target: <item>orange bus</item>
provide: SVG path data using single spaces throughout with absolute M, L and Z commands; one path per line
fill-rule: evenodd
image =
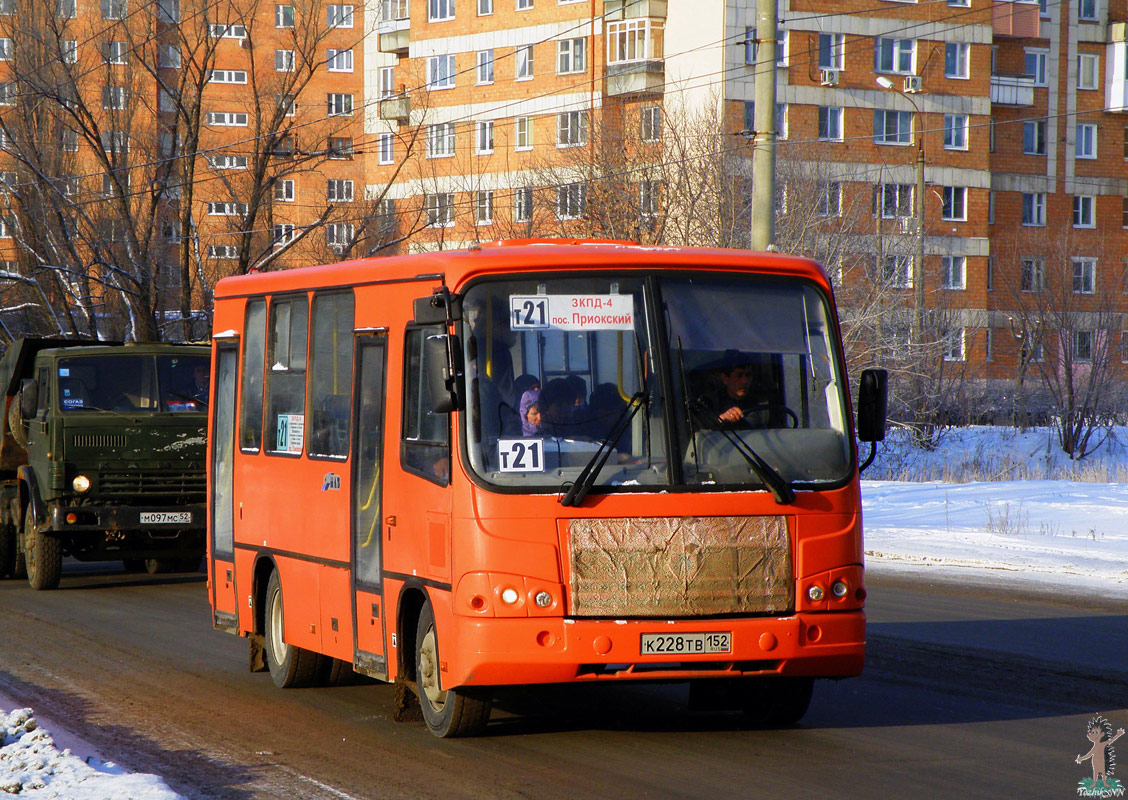
M 806 713 L 814 679 L 858 675 L 864 658 L 863 554 L 856 440 L 880 440 L 885 426 L 884 372 L 864 374 L 855 432 L 832 290 L 822 267 L 807 259 L 745 251 L 643 247 L 627 243 L 522 241 L 476 246 L 466 250 L 363 260 L 224 279 L 216 286 L 209 447 L 209 591 L 215 628 L 251 639 L 252 660 L 281 687 L 310 685 L 345 667 L 397 685 L 397 702 L 417 696 L 427 727 L 440 737 L 480 733 L 491 711 L 491 686 L 588 681 L 687 681 L 707 695 L 724 697 L 760 722 L 788 724 Z

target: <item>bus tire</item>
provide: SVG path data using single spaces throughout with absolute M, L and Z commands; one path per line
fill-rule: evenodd
M 270 576 L 266 592 L 265 615 L 265 646 L 267 665 L 273 681 L 278 688 L 297 688 L 311 685 L 317 678 L 319 659 L 316 653 L 293 645 L 287 644 L 284 640 L 284 629 L 282 593 L 278 571 L 274 570 Z
M 813 692 L 813 679 L 805 677 L 780 677 L 776 678 L 742 679 L 739 696 L 740 707 L 747 720 L 757 726 L 774 727 L 786 727 L 798 723 L 808 710 Z
M 58 587 L 61 576 L 62 548 L 59 540 L 40 531 L 35 524 L 30 504 L 25 513 L 23 538 L 27 575 L 31 587 L 37 590 L 51 590 Z
M 421 609 L 416 632 L 415 672 L 420 705 L 426 725 L 433 734 L 442 738 L 449 738 L 479 735 L 483 732 L 489 719 L 492 703 L 490 699 L 477 696 L 464 689 L 442 689 L 440 681 L 438 641 L 432 608 L 428 602 Z

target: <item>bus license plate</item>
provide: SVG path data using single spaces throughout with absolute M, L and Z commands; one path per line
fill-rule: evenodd
M 140 512 L 140 524 L 145 525 L 191 524 L 191 512 Z
M 731 632 L 709 632 L 711 633 L 641 634 L 641 655 L 657 655 L 674 654 L 678 655 L 731 653 Z

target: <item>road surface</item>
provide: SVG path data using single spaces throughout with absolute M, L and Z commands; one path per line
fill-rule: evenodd
M 869 576 L 869 639 L 866 672 L 859 680 L 817 683 L 811 710 L 798 728 L 748 731 L 734 714 L 689 709 L 685 686 L 578 686 L 505 692 L 485 738 L 438 741 L 419 724 L 391 721 L 391 687 L 374 683 L 331 688 L 277 691 L 266 674 L 247 671 L 247 642 L 210 629 L 204 575 L 138 576 L 109 565 L 66 564 L 60 590 L 34 593 L 24 582 L 0 581 L 0 692 L 36 709 L 94 745 L 103 756 L 139 771 L 156 773 L 185 797 L 242 800 L 273 798 L 389 799 L 394 798 L 748 798 L 815 797 L 1040 798 L 1077 796 L 1078 781 L 1090 773 L 1073 759 L 1089 749 L 1085 724 L 1096 711 L 1128 729 L 1128 605 L 1059 598 L 1019 598 L 1006 591 Z M 1128 765 L 1128 737 L 1121 746 Z

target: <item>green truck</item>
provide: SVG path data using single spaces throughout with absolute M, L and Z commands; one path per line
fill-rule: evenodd
M 206 429 L 210 356 L 207 346 L 174 344 L 127 344 L 57 339 L 19 339 L 10 345 L 0 360 L 0 389 L 4 411 L 0 421 L 0 577 L 26 578 L 36 590 L 58 587 L 64 555 L 83 561 L 122 560 L 128 569 L 154 572 L 197 569 L 205 548 Z

